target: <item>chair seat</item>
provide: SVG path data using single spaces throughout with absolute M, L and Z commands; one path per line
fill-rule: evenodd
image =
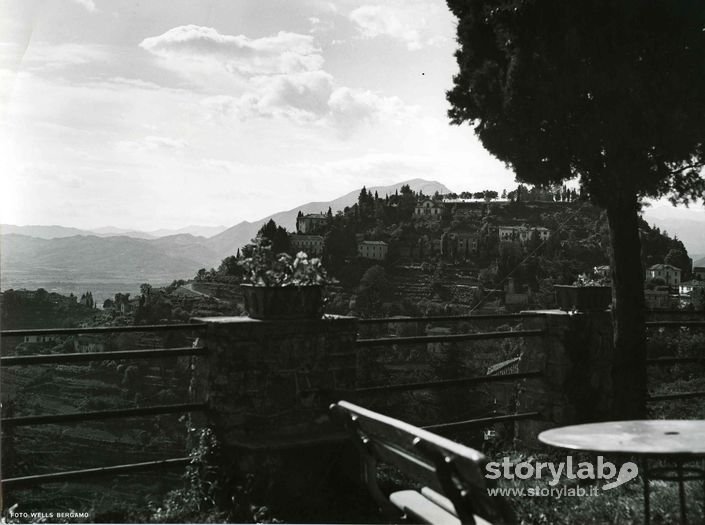
M 451 501 L 442 495 L 424 486 L 421 493 L 414 490 L 403 490 L 392 493 L 389 497 L 390 501 L 405 514 L 410 517 L 425 523 L 437 525 L 463 525 L 461 521 L 454 512 L 454 508 Z M 491 525 L 489 522 L 478 516 L 474 516 L 477 525 Z

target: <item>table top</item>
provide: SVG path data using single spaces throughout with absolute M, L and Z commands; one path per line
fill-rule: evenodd
M 609 453 L 623 453 L 639 455 L 682 455 L 705 456 L 705 420 L 633 420 L 631 421 L 617 421 L 566 426 L 545 431 L 539 434 L 538 439 L 545 444 L 557 447 L 576 450 Z

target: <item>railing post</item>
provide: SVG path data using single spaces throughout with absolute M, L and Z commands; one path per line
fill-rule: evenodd
M 205 391 L 208 406 L 206 413 L 208 424 L 213 428 L 225 455 L 223 468 L 232 470 L 232 474 L 254 474 L 257 482 L 267 478 L 266 501 L 309 503 L 325 489 L 326 475 L 338 459 L 344 436 L 339 428 L 329 420 L 327 407 L 333 401 L 332 390 L 354 389 L 356 377 L 356 355 L 357 319 L 350 317 L 328 316 L 320 320 L 272 321 L 253 320 L 247 317 L 219 317 L 194 319 L 208 324 L 205 339 L 209 351 L 199 364 L 198 389 Z
M 543 319 L 528 318 L 526 327 L 537 328 L 543 326 L 546 331 L 544 337 L 527 339 L 526 348 L 519 363 L 519 372 L 541 369 L 544 373 L 540 380 L 523 380 L 519 386 L 518 404 L 517 411 L 536 410 L 542 413 L 542 421 L 518 421 L 515 428 L 516 446 L 532 448 L 539 446 L 536 436 L 543 430 L 554 427 L 609 419 L 613 398 L 612 375 L 613 344 L 611 315 L 609 311 L 572 313 L 549 309 Z

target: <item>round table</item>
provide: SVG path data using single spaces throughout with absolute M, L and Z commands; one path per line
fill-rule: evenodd
M 705 420 L 632 420 L 585 424 L 550 429 L 539 434 L 538 439 L 545 444 L 560 448 L 598 453 L 603 453 L 635 456 L 640 459 L 643 466 L 639 469 L 644 479 L 644 497 L 645 523 L 650 521 L 650 480 L 678 481 L 679 485 L 679 498 L 682 523 L 686 523 L 684 486 L 683 481 L 705 480 L 705 472 L 702 468 L 684 467 L 686 463 L 705 457 Z M 649 469 L 647 461 L 656 458 L 662 458 L 672 463 L 675 467 L 660 467 Z

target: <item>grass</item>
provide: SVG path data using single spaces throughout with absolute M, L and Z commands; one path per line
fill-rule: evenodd
M 557 484 L 552 495 L 543 496 L 515 495 L 509 499 L 520 524 L 600 524 L 619 525 L 640 524 L 645 522 L 644 509 L 643 478 L 640 474 L 634 479 L 610 490 L 602 490 L 602 481 L 570 480 L 564 478 Z M 651 506 L 651 522 L 655 524 L 664 523 L 678 523 L 680 519 L 678 500 L 678 484 L 672 482 L 652 481 L 650 502 Z M 685 483 L 687 517 L 689 523 L 705 523 L 703 481 Z M 526 495 L 529 489 L 550 489 L 550 477 L 536 480 L 500 480 L 498 486 L 502 488 L 523 490 Z M 541 454 L 528 458 L 529 462 L 545 461 L 564 462 L 566 457 L 555 454 Z M 569 489 L 576 489 L 579 487 L 585 490 L 583 496 L 556 495 L 555 489 L 563 489 L 562 495 Z M 611 459 L 619 467 L 624 460 Z M 589 460 L 586 456 L 579 461 Z M 574 456 L 574 463 L 579 459 Z

